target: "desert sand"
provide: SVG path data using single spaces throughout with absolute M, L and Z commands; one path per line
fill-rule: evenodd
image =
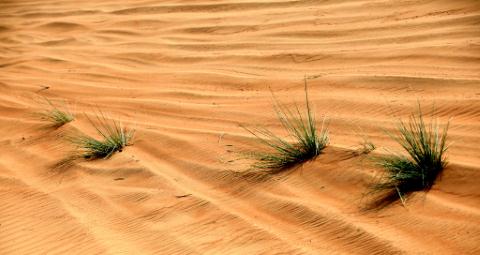
M 105 0 L 0 0 L 0 231 L 0 254 L 397 254 L 480 254 L 480 3 L 476 1 L 363 1 L 203 0 L 199 1 Z M 364 136 L 378 146 L 372 155 L 401 150 L 385 132 L 394 131 L 398 118 L 405 119 L 416 109 L 417 101 L 428 111 L 434 106 L 440 123 L 445 124 L 450 117 L 448 166 L 429 193 L 419 192 L 407 200 L 406 208 L 398 201 L 382 209 L 368 210 L 368 187 L 379 169 L 369 159 L 370 155 L 355 154 Z M 255 146 L 251 136 L 240 125 L 263 125 L 282 135 L 282 130 L 272 107 L 272 91 L 280 101 L 303 103 L 305 76 L 317 119 L 328 116 L 331 141 L 325 152 L 314 160 L 290 171 L 266 178 L 242 174 L 250 162 L 238 161 L 236 151 L 245 146 Z M 109 159 L 79 162 L 60 169 L 56 167 L 73 148 L 64 138 L 71 131 L 93 132 L 85 115 L 93 116 L 98 109 L 136 131 L 134 144 Z M 46 108 L 42 98 L 65 102 L 78 119 L 58 129 L 49 128 L 34 115 Z

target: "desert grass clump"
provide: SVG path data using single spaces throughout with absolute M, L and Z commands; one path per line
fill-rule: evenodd
M 86 159 L 95 159 L 102 158 L 106 159 L 113 155 L 116 152 L 121 152 L 125 146 L 131 145 L 131 141 L 134 134 L 134 130 L 130 130 L 124 127 L 119 121 L 113 120 L 109 121 L 103 114 L 97 115 L 95 121 L 86 116 L 99 135 L 100 139 L 97 139 L 91 136 L 84 134 L 71 138 L 71 141 L 78 146 L 81 156 Z
M 399 135 L 391 135 L 392 138 L 400 144 L 403 149 L 407 152 L 407 156 L 397 154 L 388 156 L 381 157 L 378 162 L 387 171 L 378 184 L 373 187 L 378 190 L 388 190 L 396 192 L 405 206 L 406 196 L 414 191 L 429 190 L 433 185 L 437 177 L 446 166 L 447 164 L 445 153 L 448 147 L 446 143 L 449 121 L 442 130 L 436 120 L 432 120 L 429 124 L 425 123 L 423 115 L 419 105 L 418 114 L 412 114 L 408 123 L 401 121 L 398 126 Z
M 293 111 L 289 109 L 284 105 L 280 104 L 278 100 L 274 98 L 274 107 L 280 122 L 285 130 L 287 131 L 289 136 L 293 141 L 288 140 L 278 136 L 266 128 L 245 129 L 255 136 L 258 141 L 267 147 L 268 151 L 264 152 L 249 152 L 248 155 L 256 161 L 252 166 L 256 169 L 266 170 L 267 172 L 274 173 L 280 172 L 296 165 L 312 159 L 319 155 L 329 142 L 328 130 L 325 118 L 323 120 L 319 131 L 309 102 L 307 84 L 305 78 L 305 88 L 306 114 L 301 114 L 297 104 Z
M 46 100 L 48 104 L 48 109 L 46 109 L 42 112 L 38 113 L 38 117 L 39 116 L 41 120 L 46 121 L 51 123 L 53 127 L 57 128 L 63 126 L 63 125 L 72 121 L 75 119 L 74 115 L 67 109 L 61 109 L 56 106 L 48 99 L 46 99 Z

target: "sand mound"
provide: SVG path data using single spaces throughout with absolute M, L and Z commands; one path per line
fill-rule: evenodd
M 52 34 L 57 33 L 73 32 L 77 32 L 78 30 L 82 30 L 86 29 L 86 27 L 76 23 L 66 22 L 51 22 L 44 24 L 37 27 L 36 30 L 42 31 L 43 32 Z
M 480 254 L 480 192 L 477 187 L 480 174 L 480 5 L 477 1 L 324 1 L 64 1 L 0 1 L 0 129 L 3 135 L 0 145 L 0 254 L 391 254 Z M 418 100 L 427 108 L 434 105 L 440 121 L 444 124 L 451 116 L 449 166 L 429 194 L 419 193 L 409 199 L 406 209 L 398 202 L 380 210 L 365 210 L 370 200 L 364 194 L 377 169 L 366 156 L 354 154 L 364 134 L 379 147 L 375 153 L 386 153 L 382 148 L 399 149 L 383 131 L 394 130 L 397 119 L 407 117 L 415 108 Z M 251 136 L 238 124 L 261 124 L 281 133 L 281 127 L 272 108 L 270 88 L 280 100 L 290 102 L 303 100 L 303 79 L 306 74 L 317 117 L 326 115 L 330 117 L 331 144 L 320 157 L 290 172 L 273 177 L 241 173 L 247 166 L 232 152 L 251 141 Z M 65 158 L 72 147 L 64 137 L 73 132 L 92 132 L 91 125 L 82 113 L 92 114 L 99 109 L 136 130 L 135 144 L 107 160 L 69 162 Z M 77 116 L 76 120 L 56 130 L 48 127 L 34 116 L 46 106 L 43 97 L 66 100 Z

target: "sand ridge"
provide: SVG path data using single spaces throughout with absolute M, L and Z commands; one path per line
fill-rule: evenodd
M 0 130 L 3 134 L 0 143 L 0 254 L 397 254 L 480 254 L 480 192 L 478 188 L 480 165 L 480 4 L 475 0 L 449 1 L 287 1 L 281 0 L 247 1 L 240 0 L 162 1 L 72 1 L 2 0 L 0 4 Z M 397 118 L 406 118 L 415 108 L 418 100 L 428 109 L 433 105 L 442 124 L 451 117 L 449 166 L 429 194 L 418 193 L 409 201 L 407 208 L 395 204 L 380 211 L 364 211 L 366 187 L 377 170 L 366 157 L 353 154 L 362 140 L 358 133 L 366 134 L 379 148 L 376 153 L 384 153 L 384 148 L 399 149 L 383 131 L 394 129 Z M 236 156 L 230 151 L 251 142 L 251 136 L 239 124 L 262 124 L 281 134 L 281 127 L 272 108 L 271 89 L 280 100 L 287 102 L 302 101 L 305 75 L 317 117 L 328 116 L 330 120 L 331 144 L 320 157 L 287 174 L 266 178 L 238 174 L 246 165 L 231 160 Z M 108 160 L 76 163 L 62 170 L 54 167 L 73 148 L 63 138 L 72 131 L 93 132 L 84 114 L 93 114 L 98 108 L 136 130 L 135 144 Z M 54 131 L 32 116 L 42 109 L 42 97 L 68 101 L 77 117 L 75 121 Z

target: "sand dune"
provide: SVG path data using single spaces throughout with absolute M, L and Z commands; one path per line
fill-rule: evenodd
M 0 141 L 0 254 L 396 254 L 480 254 L 480 16 L 480 3 L 474 0 L 450 1 L 299 1 L 265 0 L 140 1 L 2 0 L 0 4 L 0 129 L 3 135 Z M 406 209 L 399 202 L 378 211 L 364 210 L 369 198 L 364 194 L 377 169 L 366 156 L 353 155 L 365 135 L 379 147 L 375 153 L 385 153 L 384 148 L 399 149 L 383 130 L 393 130 L 398 118 L 406 118 L 415 108 L 418 100 L 428 110 L 433 104 L 442 124 L 451 117 L 449 165 L 430 193 L 418 193 L 409 200 Z M 282 133 L 272 108 L 270 88 L 282 102 L 303 101 L 303 76 L 308 78 L 310 94 L 317 116 L 327 115 L 330 120 L 331 144 L 321 156 L 293 171 L 268 178 L 240 173 L 248 167 L 247 162 L 233 161 L 237 155 L 231 151 L 252 143 L 252 137 L 238 124 L 261 124 Z M 134 145 L 106 160 L 82 162 L 60 169 L 53 167 L 73 149 L 63 137 L 74 130 L 93 131 L 84 114 L 94 114 L 96 108 L 136 129 Z M 33 116 L 46 105 L 42 97 L 67 101 L 78 118 L 55 131 Z

